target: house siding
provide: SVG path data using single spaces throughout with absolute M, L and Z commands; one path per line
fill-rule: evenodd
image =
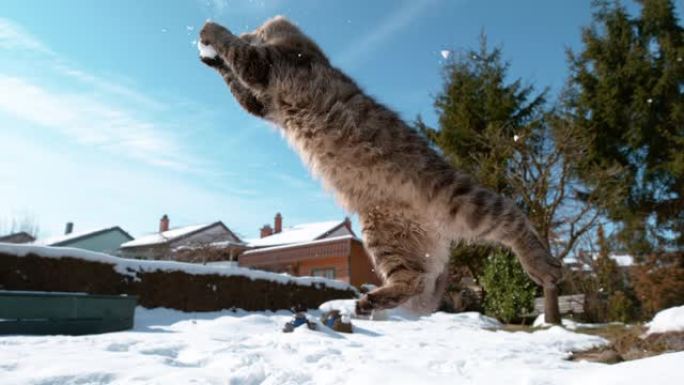
M 307 276 L 312 275 L 314 270 L 333 268 L 335 272 L 335 279 L 357 286 L 366 283 L 380 284 L 380 280 L 373 274 L 371 265 L 361 242 L 352 238 L 347 238 L 323 243 L 301 244 L 290 247 L 280 247 L 269 250 L 254 250 L 240 256 L 238 263 L 242 266 L 271 271 L 282 272 L 298 276 Z
M 350 284 L 359 287 L 363 284 L 370 283 L 379 286 L 382 282 L 378 275 L 374 272 L 374 268 L 370 260 L 370 257 L 367 253 L 362 243 L 358 241 L 352 241 L 351 246 L 351 251 L 349 255 L 350 275 L 352 278 Z
M 63 242 L 58 244 L 59 247 L 70 247 L 105 253 L 114 255 L 118 254 L 118 250 L 121 245 L 122 244 L 131 240 L 132 239 L 117 229 L 74 240 Z
M 308 260 L 300 262 L 298 267 L 299 273 L 298 275 L 309 276 L 313 276 L 314 270 L 321 269 L 334 269 L 335 273 L 334 279 L 349 283 L 350 283 L 349 268 L 347 260 L 347 256 L 343 255 L 331 257 Z

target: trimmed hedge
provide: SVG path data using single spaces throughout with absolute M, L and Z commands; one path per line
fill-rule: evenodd
M 253 311 L 288 309 L 294 306 L 309 308 L 317 308 L 321 303 L 334 299 L 355 298 L 357 293 L 353 290 L 344 290 L 328 287 L 320 283 L 313 283 L 309 286 L 292 283 L 283 283 L 262 279 L 254 279 L 240 275 L 228 276 L 213 274 L 191 274 L 180 271 L 136 271 L 128 275 L 117 272 L 111 264 L 69 257 L 67 252 L 63 258 L 44 257 L 31 253 L 22 257 L 0 252 L 0 289 L 10 290 L 81 292 L 92 294 L 130 294 L 139 296 L 139 304 L 148 308 L 163 307 L 186 311 L 212 311 L 235 308 Z

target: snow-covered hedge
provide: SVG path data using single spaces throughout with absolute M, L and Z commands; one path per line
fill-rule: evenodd
M 155 261 L 127 259 L 80 249 L 24 245 L 0 244 L 0 289 L 13 290 L 73 291 L 97 294 L 134 294 L 139 296 L 141 304 L 147 307 L 163 306 L 183 310 L 207 311 L 233 307 L 251 310 L 271 310 L 287 308 L 294 305 L 314 307 L 325 301 L 338 298 L 353 298 L 357 293 L 353 287 L 342 282 L 318 277 L 298 277 L 238 267 L 220 267 L 170 261 Z

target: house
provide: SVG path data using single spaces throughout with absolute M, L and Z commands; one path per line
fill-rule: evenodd
M 38 240 L 32 243 L 38 245 L 57 247 L 70 247 L 111 254 L 116 254 L 121 244 L 133 240 L 132 236 L 118 226 L 79 232 L 74 232 L 74 224 L 70 221 L 66 226 L 64 235 L 62 235 Z
M 0 243 L 10 243 L 17 244 L 30 243 L 36 241 L 35 237 L 24 231 L 14 233 L 3 236 L 0 236 Z
M 287 273 L 296 276 L 320 276 L 343 281 L 358 287 L 366 282 L 377 285 L 381 283 L 376 275 L 363 245 L 352 230 L 350 220 L 336 221 L 302 224 L 287 228 L 282 228 L 282 217 L 279 212 L 275 217 L 274 226 L 266 225 L 260 229 L 261 238 L 248 242 L 250 249 L 239 256 L 239 265 L 264 270 Z
M 135 239 L 120 245 L 120 254 L 125 257 L 147 259 L 169 259 L 193 262 L 202 262 L 226 260 L 235 260 L 238 254 L 247 249 L 247 245 L 224 224 L 220 221 L 211 223 L 169 229 L 170 220 L 166 214 L 160 220 L 158 232 Z

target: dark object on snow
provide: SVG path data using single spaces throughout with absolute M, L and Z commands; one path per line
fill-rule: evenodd
M 325 313 L 321 316 L 321 320 L 324 325 L 338 332 L 348 333 L 352 333 L 352 326 L 351 322 L 346 322 L 343 320 L 339 310 L 332 310 Z
M 306 324 L 310 330 L 316 330 L 316 326 L 314 322 L 309 321 L 305 313 L 303 312 L 296 312 L 293 320 L 286 323 L 282 331 L 286 333 L 292 332 L 298 327 L 302 325 Z
M 91 295 L 78 293 L 58 292 L 43 292 L 9 291 L 0 290 L 0 335 L 14 334 L 25 335 L 76 335 L 95 334 L 125 330 L 133 328 L 134 310 L 137 304 L 137 296 Z

